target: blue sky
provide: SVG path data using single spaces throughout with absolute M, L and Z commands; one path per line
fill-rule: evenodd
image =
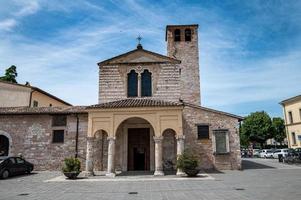
M 258 110 L 264 110 L 273 116 L 282 116 L 281 106 L 277 103 L 284 99 L 301 93 L 301 1 L 272 0 L 250 1 L 246 0 L 220 1 L 216 0 L 206 1 L 157 1 L 113 0 L 109 1 L 77 0 L 10 0 L 0 0 L 0 72 L 4 73 L 5 68 L 13 64 L 17 66 L 19 83 L 29 82 L 75 105 L 85 105 L 97 103 L 98 83 L 98 73 L 97 62 L 123 53 L 136 48 L 136 36 L 141 34 L 143 38 L 142 43 L 145 49 L 166 55 L 165 28 L 166 24 L 199 24 L 199 37 L 202 105 L 243 116 Z

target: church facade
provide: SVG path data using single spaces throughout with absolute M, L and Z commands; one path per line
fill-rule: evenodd
M 201 106 L 198 39 L 198 25 L 168 25 L 166 29 L 167 55 L 162 55 L 144 49 L 140 43 L 134 50 L 98 63 L 99 71 L 99 104 L 88 106 L 74 106 L 66 108 L 0 108 L 0 130 L 11 138 L 11 153 L 21 153 L 24 148 L 27 153 L 22 155 L 35 163 L 42 169 L 56 169 L 64 157 L 75 154 L 81 159 L 87 174 L 105 174 L 112 177 L 117 173 L 127 171 L 153 171 L 155 175 L 164 175 L 164 172 L 176 170 L 176 158 L 187 149 L 192 150 L 200 159 L 200 168 L 241 169 L 239 133 L 238 127 L 242 117 Z M 14 137 L 20 137 L 20 134 L 31 135 L 28 139 L 26 147 L 20 143 L 18 149 L 14 148 Z M 61 130 L 63 125 L 63 130 L 60 137 L 66 138 L 62 143 L 53 145 L 55 130 Z M 42 158 L 47 156 L 52 161 L 36 162 L 36 157 Z M 23 128 L 16 128 L 15 124 L 18 120 L 23 121 Z M 43 143 L 39 143 L 38 134 L 43 139 Z M 37 143 L 40 151 L 35 151 Z M 31 132 L 36 131 L 36 135 Z M 35 144 L 30 140 L 35 140 Z

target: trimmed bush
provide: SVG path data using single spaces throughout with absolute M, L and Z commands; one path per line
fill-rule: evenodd
M 181 169 L 184 172 L 189 176 L 196 176 L 198 174 L 199 170 L 200 169 L 197 169 L 199 164 L 199 160 L 193 153 L 193 152 L 185 150 L 183 154 L 178 157 L 177 162 L 177 168 Z
M 64 173 L 67 172 L 78 172 L 78 173 L 80 172 L 81 162 L 80 163 L 79 159 L 71 157 L 69 158 L 65 158 L 64 160 L 64 164 L 62 168 L 62 170 Z

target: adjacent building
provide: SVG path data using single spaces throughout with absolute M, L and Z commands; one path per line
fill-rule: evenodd
M 167 56 L 143 49 L 141 43 L 133 50 L 98 63 L 99 71 L 99 100 L 98 104 L 87 106 L 82 106 L 35 108 L 0 108 L 0 134 L 8 138 L 10 146 L 8 150 L 10 154 L 22 153 L 24 157 L 35 163 L 37 169 L 59 170 L 64 157 L 77 155 L 81 159 L 85 170 L 87 174 L 102 173 L 112 177 L 117 173 L 127 171 L 153 171 L 154 175 L 164 175 L 165 171 L 176 171 L 176 158 L 186 150 L 192 150 L 201 161 L 199 167 L 206 169 L 241 169 L 239 131 L 238 133 L 239 122 L 244 119 L 239 116 L 201 106 L 201 96 L 199 66 L 198 25 L 167 25 L 166 30 Z M 177 171 L 178 175 L 183 172 Z
M 14 83 L 3 81 L 0 80 L 0 107 L 16 107 L 23 106 L 32 107 L 65 106 L 70 106 L 72 105 L 55 96 L 37 87 L 34 87 L 27 83 L 25 85 Z
M 301 95 L 299 95 L 294 97 L 284 100 L 280 103 L 283 107 L 284 118 L 285 122 L 287 138 L 289 148 L 300 148 L 301 146 Z

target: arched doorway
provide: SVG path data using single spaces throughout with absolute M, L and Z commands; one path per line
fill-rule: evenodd
M 103 130 L 99 130 L 95 133 L 94 137 L 93 146 L 93 171 L 105 171 L 107 170 L 108 156 L 108 139 L 107 141 L 108 136 L 107 132 Z
M 146 120 L 142 118 L 136 117 L 132 117 L 123 121 L 118 127 L 116 133 L 116 142 L 115 169 L 122 171 L 147 171 L 154 170 L 154 139 L 153 141 L 154 131 L 152 125 Z
M 175 171 L 176 169 L 176 164 L 177 156 L 176 158 L 177 152 L 176 133 L 174 130 L 170 129 L 166 129 L 163 133 L 163 142 L 162 147 L 163 157 L 162 155 L 163 163 L 163 170 L 166 171 Z
M 2 157 L 9 156 L 10 154 L 12 142 L 12 140 L 9 134 L 3 131 L 0 131 L 0 157 Z
M 0 156 L 8 156 L 9 152 L 9 140 L 6 136 L 2 135 L 0 135 Z

